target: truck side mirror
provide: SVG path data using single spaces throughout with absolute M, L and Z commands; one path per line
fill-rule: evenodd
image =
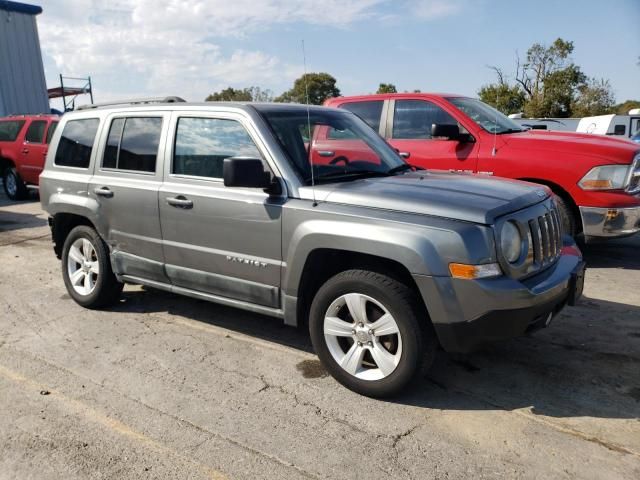
M 265 172 L 262 160 L 253 158 L 237 157 L 230 157 L 223 160 L 223 173 L 224 185 L 228 187 L 242 187 L 267 189 L 272 186 L 271 173 Z
M 431 132 L 431 136 L 434 138 L 440 137 L 441 138 L 445 138 L 449 140 L 461 140 L 461 134 L 458 125 L 452 124 L 432 124 Z

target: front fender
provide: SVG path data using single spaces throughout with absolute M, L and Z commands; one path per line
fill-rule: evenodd
M 373 220 L 361 217 L 350 216 L 336 219 L 315 219 L 303 221 L 293 228 L 285 247 L 286 268 L 283 283 L 284 293 L 291 296 L 298 296 L 298 287 L 308 257 L 316 249 L 327 249 L 357 252 L 371 255 L 394 261 L 405 267 L 411 274 L 431 276 L 449 276 L 448 266 L 450 262 L 475 263 L 487 263 L 495 261 L 495 256 L 490 229 L 484 226 L 444 219 L 431 219 L 433 225 L 421 225 L 390 221 Z

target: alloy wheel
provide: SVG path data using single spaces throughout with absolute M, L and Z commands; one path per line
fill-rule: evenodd
M 369 296 L 357 293 L 347 293 L 333 301 L 325 314 L 323 327 L 326 344 L 333 358 L 340 367 L 351 375 L 362 380 L 380 380 L 392 374 L 400 361 L 402 354 L 402 340 L 398 325 L 392 315 L 380 302 Z
M 96 250 L 91 241 L 85 238 L 78 238 L 71 246 L 68 253 L 67 264 L 67 271 L 71 285 L 78 294 L 86 296 L 91 294 L 94 290 L 100 274 L 100 268 Z

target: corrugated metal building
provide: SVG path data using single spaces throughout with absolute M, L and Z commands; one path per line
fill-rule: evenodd
M 0 0 L 0 116 L 16 113 L 49 113 L 50 110 L 36 20 L 36 15 L 42 13 L 41 7 L 4 0 Z

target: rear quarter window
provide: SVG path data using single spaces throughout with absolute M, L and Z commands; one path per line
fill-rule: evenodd
M 15 141 L 17 137 L 25 123 L 26 122 L 23 120 L 15 121 L 4 121 L 0 122 L 0 141 L 6 141 L 11 142 Z
M 58 144 L 55 157 L 55 165 L 79 168 L 88 168 L 95 139 L 99 124 L 99 119 L 95 118 L 88 119 L 70 120 L 65 125 Z
M 58 124 L 58 122 L 52 122 L 49 127 L 46 138 L 46 144 L 50 144 L 52 136 L 56 129 Z

